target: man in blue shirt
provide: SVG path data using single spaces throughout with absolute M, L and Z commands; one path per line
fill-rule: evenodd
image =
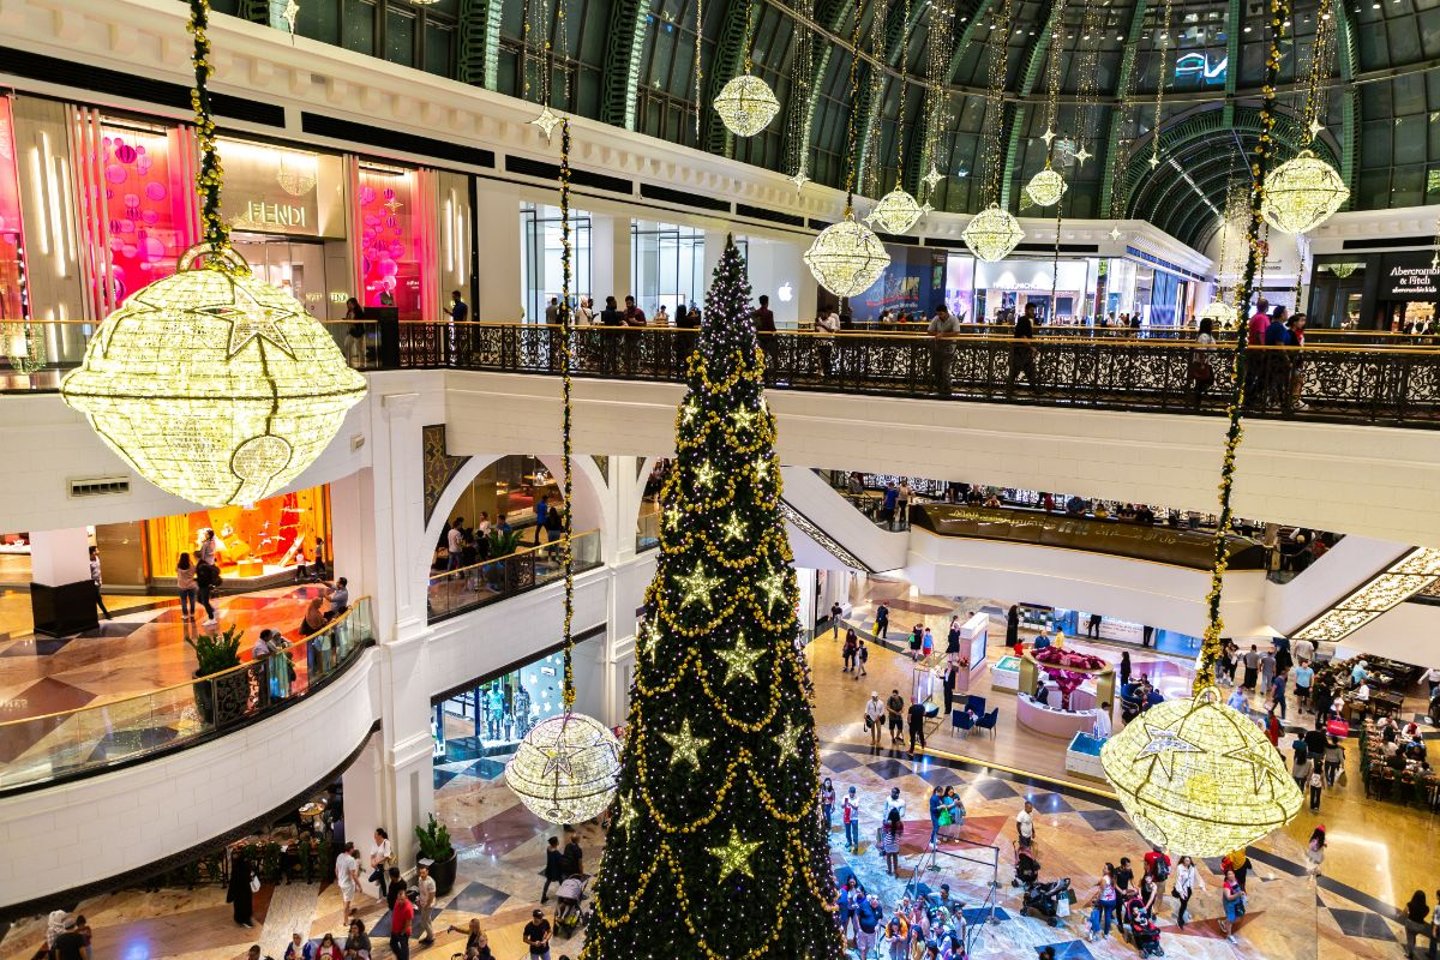
M 938 839 L 940 814 L 944 807 L 943 794 L 943 788 L 937 785 L 932 788 L 932 793 L 929 799 L 929 809 L 932 831 L 929 842 L 932 847 L 936 845 Z
M 1313 682 L 1314 670 L 1306 661 L 1293 670 L 1295 690 L 1298 702 L 1302 710 L 1308 706 L 1310 691 Z
M 883 496 L 883 507 L 882 516 L 886 521 L 890 529 L 894 529 L 895 516 L 899 493 L 898 488 L 893 480 L 887 483 Z
M 536 522 L 535 545 L 540 545 L 542 534 L 545 528 L 547 516 L 549 511 L 548 496 L 541 496 L 538 502 L 535 506 L 534 511 Z
M 452 290 L 452 302 L 450 306 L 450 316 L 451 322 L 458 323 L 465 322 L 468 318 L 468 307 L 461 298 L 461 294 L 459 290 Z
M 1286 704 L 1285 699 L 1287 670 L 1278 670 L 1271 682 L 1272 698 L 1277 706 L 1279 715 L 1282 720 L 1286 717 Z

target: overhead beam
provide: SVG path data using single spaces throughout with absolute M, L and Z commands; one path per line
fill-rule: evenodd
M 457 61 L 458 79 L 462 82 L 494 91 L 498 89 L 499 49 L 504 0 L 461 0 L 458 17 L 460 49 Z
M 602 70 L 600 119 L 604 122 L 630 130 L 635 130 L 635 106 L 649 17 L 650 0 L 612 0 L 607 28 L 605 61 Z M 498 4 L 504 0 L 488 0 Z
M 1131 88 L 1139 42 L 1143 32 L 1143 27 L 1147 6 L 1147 0 L 1135 0 L 1113 98 L 1116 105 L 1112 108 L 1105 150 L 1104 163 L 1101 180 L 1101 196 L 1097 216 L 1108 217 L 1114 198 L 1114 184 L 1120 144 L 1122 140 L 1126 116 L 1125 95 Z
M 1238 79 L 1241 71 L 1240 56 L 1240 40 L 1243 18 L 1243 0 L 1229 0 L 1227 12 L 1227 66 L 1225 84 L 1224 119 L 1227 126 L 1233 121 L 1235 106 L 1235 97 L 1238 87 Z
M 1350 190 L 1344 209 L 1351 209 L 1358 187 L 1358 173 L 1362 147 L 1359 136 L 1362 108 L 1358 89 L 1354 82 L 1359 62 L 1356 40 L 1358 28 L 1353 9 L 1347 4 L 1342 2 L 1331 6 L 1337 17 L 1336 51 L 1339 62 L 1341 84 L 1342 130 L 1340 141 L 1341 178 Z

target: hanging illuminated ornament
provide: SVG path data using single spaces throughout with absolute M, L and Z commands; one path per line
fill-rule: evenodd
M 1057 204 L 1067 189 L 1067 185 L 1060 174 L 1048 166 L 1036 173 L 1025 187 L 1025 191 L 1031 202 L 1040 207 L 1047 207 Z
M 196 133 L 200 154 L 199 191 L 202 198 L 203 242 L 182 256 L 176 273 L 143 287 L 101 323 L 89 343 L 81 366 L 66 376 L 60 388 L 65 403 L 85 415 L 100 438 L 143 477 L 165 491 L 206 507 L 254 503 L 281 490 L 317 458 L 340 428 L 345 412 L 366 393 L 365 378 L 348 367 L 332 336 L 290 294 L 259 279 L 229 246 L 228 228 L 220 214 L 221 174 L 206 83 L 209 71 L 208 0 L 191 0 L 191 31 L 194 35 Z
M 282 151 L 279 157 L 276 179 L 278 184 L 287 194 L 298 197 L 307 194 L 315 188 L 317 181 L 315 156 L 310 154 L 296 155 L 288 155 Z
M 1363 264 L 1350 262 L 1328 264 L 1323 268 L 1337 277 L 1342 279 L 1348 278 L 1364 265 Z
M 548 104 L 543 106 L 541 112 L 528 123 L 538 128 L 545 137 L 548 143 L 552 137 L 554 127 L 561 122 L 561 118 L 551 110 Z
M 716 98 L 713 105 L 728 130 L 737 136 L 748 137 L 759 133 L 773 120 L 780 110 L 780 104 L 770 87 L 761 79 L 747 72 L 730 80 Z
M 560 548 L 564 583 L 562 713 L 531 728 L 504 770 L 507 785 L 533 814 L 552 824 L 573 824 L 594 818 L 612 804 L 620 773 L 620 745 L 611 731 L 598 720 L 573 711 L 576 695 L 573 672 L 574 556 L 573 550 L 572 377 L 572 352 L 575 339 L 574 314 L 571 308 L 572 256 L 570 198 L 570 163 L 571 141 L 569 121 L 562 118 L 560 178 L 561 264 L 562 270 L 560 348 L 562 376 L 562 533 Z
M 856 296 L 872 286 L 881 276 L 890 262 L 890 256 L 874 232 L 854 219 L 853 212 L 847 210 L 845 218 L 821 231 L 803 257 L 817 283 L 839 297 Z
M 287 24 L 288 32 L 293 36 L 296 29 L 296 24 L 300 10 L 299 3 L 295 0 L 287 0 L 285 5 L 281 14 L 281 19 Z
M 1220 325 L 1228 325 L 1237 322 L 1237 308 L 1219 299 L 1208 304 L 1196 314 L 1196 320 L 1209 319 Z
M 43 339 L 30 320 L 23 322 L 5 325 L 3 333 L 0 333 L 0 343 L 6 344 L 6 355 L 9 365 L 18 372 L 25 375 L 33 374 L 46 366 L 46 354 Z
M 997 262 L 1004 259 L 1026 236 L 1015 217 L 992 202 L 989 207 L 973 217 L 962 233 L 962 238 L 975 257 L 987 262 Z
M 923 210 L 912 195 L 898 187 L 881 198 L 867 220 L 871 225 L 876 225 L 884 232 L 890 234 L 902 234 L 911 229 L 923 214 Z
M 944 179 L 943 175 L 939 172 L 932 159 L 931 164 L 927 172 L 921 179 L 926 185 L 929 190 L 933 191 L 938 184 Z
M 1298 813 L 1303 798 L 1280 755 L 1252 719 L 1222 703 L 1213 686 L 1194 699 L 1173 699 L 1152 708 L 1105 742 L 1100 755 L 1105 772 L 1137 830 L 1150 841 L 1168 849 L 1172 856 L 1218 857 L 1242 848 L 1285 824 Z
M 1307 149 L 1269 174 L 1265 180 L 1265 198 L 1261 213 L 1270 225 L 1286 233 L 1302 234 L 1314 229 L 1330 218 L 1348 199 L 1350 191 L 1334 168 Z
M 796 172 L 796 174 L 788 179 L 795 185 L 797 193 L 802 189 L 805 184 L 811 182 L 811 179 L 803 168 Z

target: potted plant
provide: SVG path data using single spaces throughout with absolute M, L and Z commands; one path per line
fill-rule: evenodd
M 455 881 L 457 868 L 457 857 L 447 827 L 430 814 L 426 825 L 414 827 L 419 846 L 419 859 L 429 861 L 430 876 L 435 880 L 437 896 L 443 896 L 451 890 Z
M 239 650 L 244 631 L 232 623 L 226 630 L 219 634 L 202 633 L 193 639 L 187 638 L 186 642 L 196 652 L 197 668 L 193 675 L 198 681 L 193 686 L 197 709 L 202 723 L 211 724 L 214 719 L 213 688 L 211 683 L 203 679 L 240 665 Z

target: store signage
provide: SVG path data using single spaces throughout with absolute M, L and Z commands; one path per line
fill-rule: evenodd
M 1383 276 L 1380 294 L 1381 299 L 1415 300 L 1440 299 L 1440 287 L 1436 286 L 1440 278 L 1440 269 L 1427 263 L 1423 265 L 1414 266 L 1399 264 L 1390 265 Z
M 1228 63 L 1228 55 L 1212 63 L 1204 52 L 1191 52 L 1177 57 L 1174 72 L 1175 81 L 1193 81 L 1203 85 L 1220 85 L 1225 82 Z
M 284 231 L 309 232 L 310 221 L 306 207 L 294 204 L 260 200 L 248 200 L 244 212 L 235 219 L 234 225 L 241 228 L 261 229 L 270 228 L 279 228 Z

